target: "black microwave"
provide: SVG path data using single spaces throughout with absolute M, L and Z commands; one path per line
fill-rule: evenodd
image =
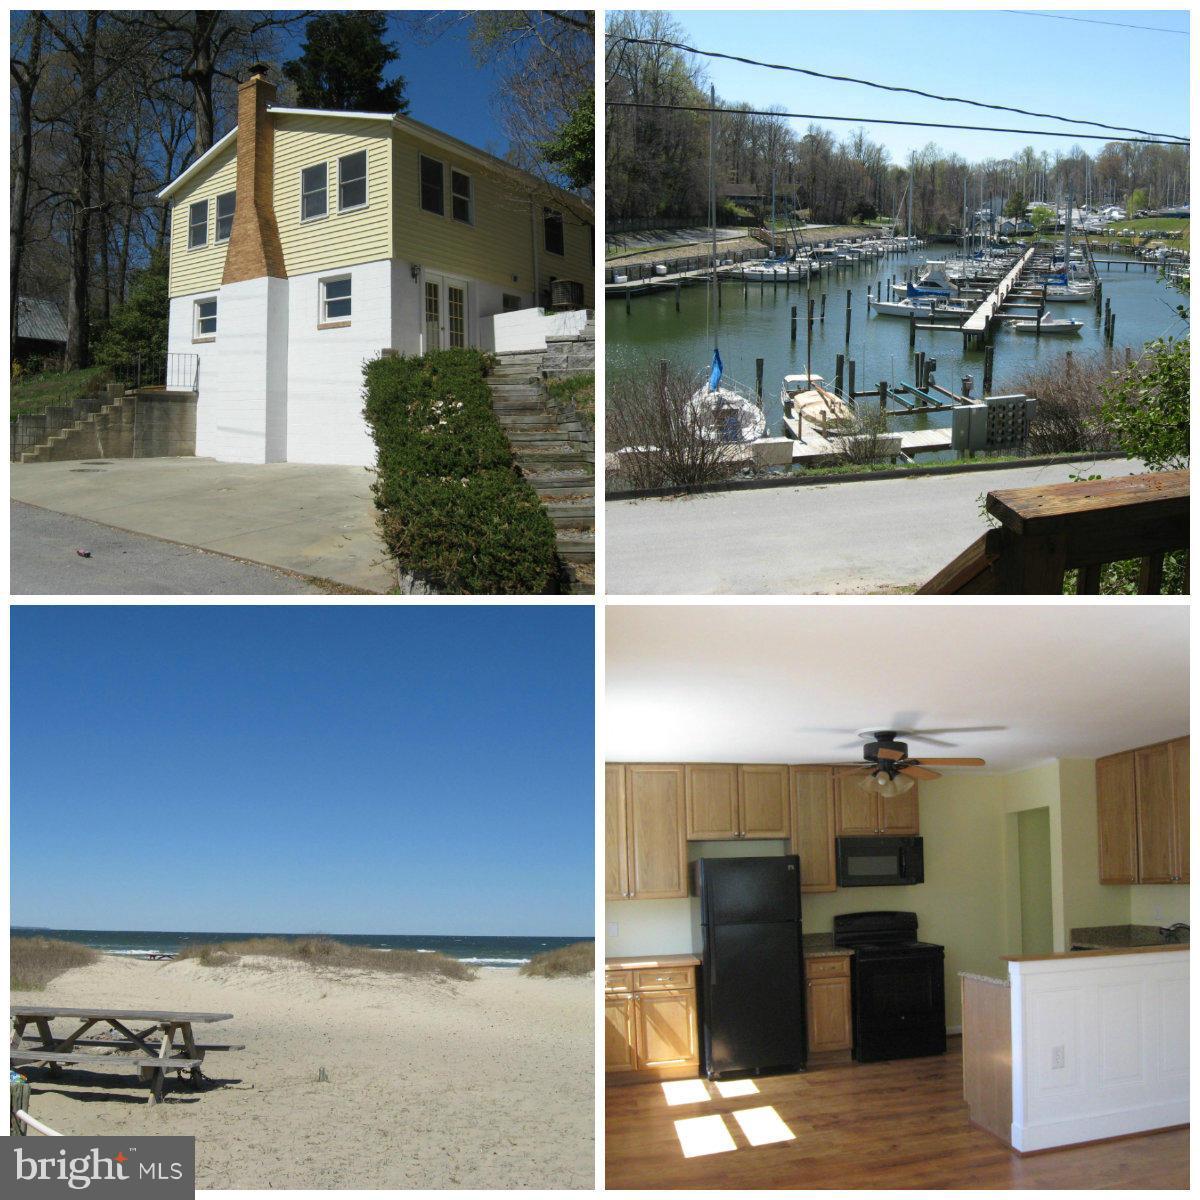
M 912 885 L 924 882 L 923 855 L 923 839 L 919 837 L 838 837 L 836 841 L 837 887 Z

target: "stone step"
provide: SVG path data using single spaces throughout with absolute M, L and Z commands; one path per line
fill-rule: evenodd
M 531 409 L 509 410 L 496 413 L 498 423 L 505 429 L 520 427 L 540 427 L 546 424 L 546 414 L 544 410 L 539 408 L 529 408 Z
M 590 538 L 582 537 L 567 531 L 560 531 L 556 537 L 556 548 L 560 557 L 567 561 L 584 562 L 594 561 L 595 553 L 595 541 L 594 536 Z
M 524 471 L 523 474 L 540 495 L 544 492 L 560 496 L 567 492 L 575 495 L 585 488 L 594 488 L 594 473 L 577 470 L 550 469 L 542 471 Z

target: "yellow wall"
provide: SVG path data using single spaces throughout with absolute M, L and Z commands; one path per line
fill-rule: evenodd
M 1006 813 L 1014 814 L 1031 809 L 1047 809 L 1050 846 L 1050 883 L 1053 947 L 1055 951 L 1067 950 L 1067 940 L 1063 885 L 1063 843 L 1058 762 L 1053 761 L 1022 771 L 997 776 L 1000 799 Z M 1013 934 L 1022 924 L 1020 911 L 1019 844 L 1015 856 L 1008 853 L 1009 870 L 1006 890 L 1007 916 L 1006 931 L 1009 944 L 1017 944 Z M 1012 826 L 1006 838 L 1006 852 L 1012 852 L 1014 846 Z M 1012 910 L 1014 900 L 1018 910 L 1015 916 Z
M 1190 922 L 1189 911 L 1189 886 L 1185 884 L 1165 884 L 1161 885 L 1137 885 L 1129 888 L 1130 896 L 1131 923 L 1164 927 L 1179 922 Z
M 420 141 L 408 131 L 394 130 L 389 120 L 373 121 L 274 113 L 275 130 L 273 202 L 288 275 L 328 270 L 394 257 L 434 269 L 492 283 L 526 299 L 534 292 L 534 235 L 541 287 L 548 287 L 551 278 L 574 278 L 585 284 L 586 305 L 594 304 L 592 230 L 564 210 L 565 255 L 561 257 L 544 252 L 540 198 L 534 204 L 514 179 Z M 215 245 L 215 197 L 236 186 L 236 142 L 235 138 L 171 199 L 170 295 L 177 296 L 220 287 L 228 243 Z M 450 176 L 446 171 L 447 216 L 438 217 L 419 208 L 418 157 L 421 150 L 473 177 L 475 222 L 469 226 L 450 217 Z M 368 156 L 368 206 L 341 214 L 337 210 L 337 158 L 364 149 Z M 328 214 L 324 219 L 300 221 L 300 176 L 303 168 L 327 162 Z M 187 251 L 187 209 L 190 202 L 209 199 L 209 243 L 204 249 Z
M 391 189 L 390 122 L 275 114 L 274 180 L 273 201 L 288 276 L 338 268 L 390 258 L 389 198 Z M 337 157 L 366 149 L 368 160 L 368 207 L 341 213 L 337 211 Z M 328 217 L 306 222 L 300 220 L 301 169 L 327 162 Z
M 1051 858 L 1049 808 L 1030 808 L 1014 814 L 1018 831 L 1018 864 L 1021 922 L 1021 954 L 1052 954 L 1054 947 L 1051 888 Z
M 169 294 L 173 297 L 219 288 L 226 258 L 227 242 L 215 244 L 216 214 L 216 196 L 236 189 L 236 139 L 232 139 L 206 167 L 172 198 L 169 252 Z M 188 210 L 190 203 L 208 199 L 208 241 L 204 248 L 188 251 Z
M 540 200 L 532 200 L 514 179 L 424 140 L 408 130 L 396 130 L 393 141 L 394 235 L 395 257 L 441 272 L 455 273 L 492 283 L 524 297 L 534 292 L 535 238 L 540 286 L 548 286 L 551 277 L 576 279 L 585 284 L 587 306 L 593 304 L 593 278 L 591 230 L 565 212 L 564 229 L 565 256 L 548 255 L 544 250 Z M 446 215 L 430 214 L 420 206 L 419 160 L 422 153 L 443 162 Z M 474 222 L 473 226 L 452 218 L 450 169 L 466 173 L 472 178 Z

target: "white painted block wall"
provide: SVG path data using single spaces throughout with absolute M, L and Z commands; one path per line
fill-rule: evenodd
M 392 261 L 382 260 L 349 268 L 352 281 L 352 321 L 349 327 L 319 330 L 319 279 L 348 272 L 325 272 L 289 277 L 289 285 L 287 461 L 353 465 L 372 465 L 376 450 L 363 416 L 363 364 L 392 345 Z
M 1120 1136 L 1189 1122 L 1189 950 L 1118 955 L 1080 956 L 1010 963 L 1013 1058 L 1012 1146 L 1024 1152 Z

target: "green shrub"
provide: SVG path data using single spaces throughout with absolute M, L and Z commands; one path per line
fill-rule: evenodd
M 563 572 L 557 555 L 554 527 L 534 490 L 517 472 L 506 435 L 494 416 L 486 375 L 490 360 L 477 350 L 446 350 L 415 358 L 384 357 L 365 364 L 365 415 L 377 446 L 377 480 L 373 488 L 383 540 L 401 568 L 444 592 L 471 594 L 536 594 L 563 590 Z

